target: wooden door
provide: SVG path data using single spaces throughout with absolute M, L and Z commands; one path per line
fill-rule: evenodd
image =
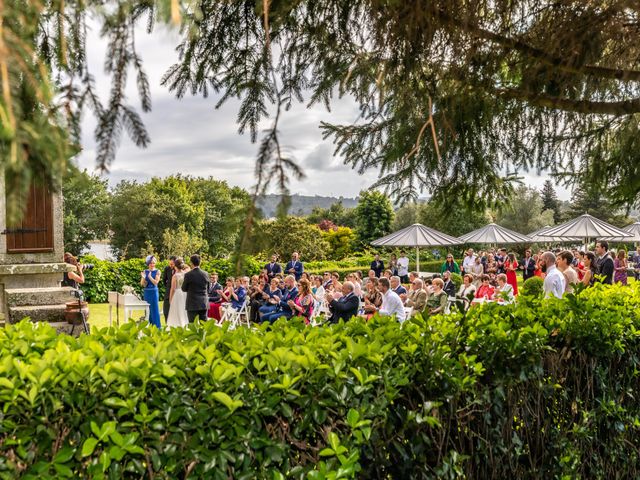
M 52 197 L 50 190 L 46 187 L 41 186 L 33 183 L 30 188 L 26 210 L 22 220 L 19 224 L 10 225 L 4 233 L 7 235 L 7 253 L 29 253 L 48 252 L 53 251 L 53 220 Z

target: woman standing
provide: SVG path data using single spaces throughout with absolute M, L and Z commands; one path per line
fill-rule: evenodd
M 585 286 L 593 286 L 595 280 L 596 268 L 596 255 L 592 252 L 585 252 L 583 259 L 585 267 L 583 277 L 581 281 Z
M 310 319 L 313 313 L 314 303 L 314 298 L 312 294 L 309 280 L 302 277 L 298 283 L 299 291 L 298 296 L 293 300 L 289 300 L 288 304 L 292 311 L 294 316 L 301 316 L 305 318 L 305 322 L 308 326 Z
M 160 273 L 156 268 L 156 259 L 152 254 L 146 257 L 145 263 L 148 267 L 141 274 L 141 284 L 144 288 L 143 298 L 149 305 L 149 323 L 161 329 L 159 306 L 159 294 L 157 286 L 160 280 Z
M 518 267 L 518 263 L 513 252 L 508 254 L 507 259 L 504 264 L 504 268 L 506 273 L 506 283 L 512 286 L 514 296 L 518 295 L 518 289 L 516 273 Z
M 186 292 L 183 292 L 181 288 L 183 283 L 185 273 L 190 269 L 180 256 L 174 260 L 174 273 L 171 278 L 171 288 L 169 293 L 170 305 L 169 313 L 166 320 L 167 327 L 186 327 L 189 323 L 186 308 Z
M 617 252 L 616 258 L 614 261 L 614 283 L 620 283 L 623 285 L 627 285 L 627 266 L 628 268 L 627 259 L 627 255 L 625 250 L 621 249 Z
M 388 268 L 391 272 L 391 276 L 397 276 L 398 274 L 398 264 L 397 257 L 395 254 L 391 254 L 390 259 L 388 264 Z

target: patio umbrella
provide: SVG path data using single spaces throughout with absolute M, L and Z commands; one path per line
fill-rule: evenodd
M 550 243 L 559 240 L 552 237 L 546 237 L 545 232 L 553 227 L 547 225 L 542 228 L 537 230 L 533 232 L 528 235 L 534 242 L 543 243 Z M 581 239 L 579 238 L 574 238 L 567 238 L 566 241 L 576 241 Z
M 609 241 L 626 242 L 637 244 L 640 244 L 640 221 L 634 223 L 623 228 L 622 230 L 631 235 L 630 237 L 608 237 L 602 238 Z
M 581 216 L 557 226 L 552 227 L 544 232 L 545 237 L 551 238 L 557 240 L 576 238 L 583 239 L 587 245 L 591 239 L 597 238 L 620 237 L 631 237 L 633 235 L 586 213 Z
M 466 243 L 489 244 L 493 245 L 502 244 L 525 243 L 532 243 L 532 239 L 528 236 L 510 230 L 491 222 L 490 224 L 461 236 L 460 239 Z
M 419 272 L 419 247 L 440 247 L 445 246 L 458 245 L 463 243 L 460 239 L 443 233 L 418 223 L 412 225 L 371 242 L 372 246 L 399 247 L 412 247 L 416 248 L 417 268 Z

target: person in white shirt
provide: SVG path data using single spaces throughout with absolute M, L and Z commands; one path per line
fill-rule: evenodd
M 556 255 L 548 251 L 543 253 L 542 258 L 543 263 L 546 265 L 546 275 L 544 280 L 543 289 L 545 296 L 549 297 L 553 295 L 557 298 L 562 298 L 565 290 L 566 283 L 564 275 L 556 267 Z
M 400 298 L 390 287 L 389 279 L 383 278 L 379 280 L 379 288 L 382 295 L 382 304 L 378 311 L 379 314 L 385 316 L 395 316 L 398 321 L 402 323 L 405 319 L 405 314 L 403 302 Z
M 476 259 L 476 257 L 474 254 L 474 250 L 470 248 L 467 252 L 467 253 L 463 260 L 463 272 L 466 273 L 472 273 L 473 271 L 473 267 L 475 263 Z
M 401 251 L 401 256 L 397 259 L 398 271 L 398 275 L 400 278 L 401 283 L 409 283 L 409 276 L 408 278 L 409 271 L 409 260 L 407 256 L 405 251 Z

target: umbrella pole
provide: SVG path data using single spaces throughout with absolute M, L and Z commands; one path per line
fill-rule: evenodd
M 419 247 L 416 247 L 416 269 L 419 275 L 420 270 L 419 261 Z

